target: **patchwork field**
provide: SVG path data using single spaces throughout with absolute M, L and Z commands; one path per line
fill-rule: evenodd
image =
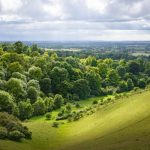
M 78 121 L 69 123 L 65 122 L 58 128 L 51 127 L 52 121 L 46 121 L 44 117 L 37 117 L 30 120 L 24 123 L 33 132 L 33 136 L 32 140 L 25 140 L 21 142 L 14 142 L 10 141 L 0 140 L 0 150 L 78 150 L 138 150 L 150 150 L 150 92 L 147 91 L 140 94 L 133 95 L 128 98 L 124 98 L 109 104 L 108 104 L 92 115 L 83 118 Z M 84 102 L 81 103 L 84 104 Z

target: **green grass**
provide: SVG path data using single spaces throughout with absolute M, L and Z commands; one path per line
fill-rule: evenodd
M 124 98 L 113 103 L 108 104 L 92 115 L 85 117 L 78 121 L 69 123 L 62 124 L 59 128 L 55 128 L 51 127 L 52 121 L 46 121 L 44 116 L 32 118 L 30 121 L 24 123 L 33 133 L 33 140 L 24 140 L 22 143 L 3 140 L 0 140 L 0 150 L 62 150 L 60 149 L 69 150 L 77 150 L 75 149 L 82 150 L 150 150 L 150 92 L 146 91 L 141 94 L 137 94 L 129 97 L 130 98 Z M 91 104 L 94 98 L 88 100 L 88 102 L 84 101 L 85 102 L 79 102 L 83 105 L 87 105 Z M 97 100 L 100 98 L 96 98 Z

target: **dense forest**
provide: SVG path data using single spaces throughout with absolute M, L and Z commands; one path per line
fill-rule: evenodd
M 149 59 L 144 59 L 141 57 L 132 57 L 127 54 L 121 53 L 117 56 L 112 53 L 109 56 L 105 54 L 97 54 L 98 58 L 90 52 L 83 55 L 83 52 L 79 52 L 74 56 L 66 56 L 65 53 L 50 51 L 52 50 L 45 50 L 38 47 L 35 44 L 30 47 L 19 41 L 18 42 L 9 44 L 10 43 L 2 43 L 0 46 L 0 114 L 1 119 L 0 122 L 0 138 L 8 138 L 13 140 L 17 140 L 24 137 L 30 139 L 32 134 L 26 127 L 22 126 L 19 120 L 25 120 L 35 116 L 47 114 L 47 118 L 50 118 L 50 113 L 48 113 L 60 108 L 65 105 L 67 108 L 59 113 L 59 118 L 66 118 L 68 117 L 63 115 L 64 111 L 70 112 L 71 106 L 70 104 L 72 103 L 78 106 L 78 101 L 91 97 L 108 95 L 130 91 L 136 88 L 145 88 L 150 82 L 150 63 Z

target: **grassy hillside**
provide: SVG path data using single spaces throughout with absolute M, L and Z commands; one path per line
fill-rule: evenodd
M 22 143 L 9 141 L 5 141 L 1 140 L 0 143 L 0 150 L 45 150 L 63 150 L 61 149 L 70 150 L 118 150 L 150 150 L 150 92 L 148 91 L 141 94 L 134 95 L 128 98 L 121 99 L 114 103 L 108 104 L 108 106 L 102 107 L 99 111 L 92 115 L 84 118 L 76 122 L 62 124 L 59 128 L 55 128 L 51 127 L 51 121 L 46 121 L 44 117 L 38 117 L 33 119 L 28 122 L 24 123 L 33 133 L 33 139 L 28 141 L 28 140 L 23 141 Z

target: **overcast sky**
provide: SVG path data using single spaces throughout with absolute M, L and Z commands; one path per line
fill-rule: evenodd
M 150 40 L 150 0 L 0 0 L 0 40 L 35 40 L 33 41 L 42 40 L 67 41 L 72 40 L 89 40 L 93 41 L 102 40 L 114 40 Z

